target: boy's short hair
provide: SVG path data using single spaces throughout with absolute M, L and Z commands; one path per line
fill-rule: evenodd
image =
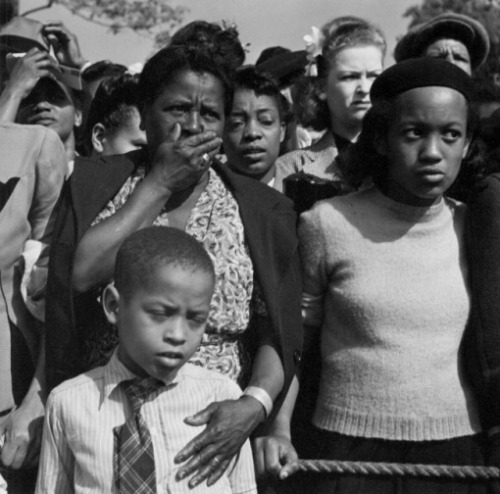
M 121 295 L 126 299 L 139 287 L 144 285 L 152 273 L 160 267 L 172 265 L 191 270 L 200 270 L 206 272 L 215 282 L 215 272 L 213 262 L 203 246 L 194 238 L 181 230 L 170 227 L 154 227 L 143 228 L 129 236 L 120 247 L 117 254 L 114 273 L 115 286 Z
M 93 128 L 97 123 L 101 123 L 109 133 L 118 129 L 133 113 L 135 107 L 138 111 L 139 103 L 138 90 L 139 76 L 126 73 L 121 75 L 105 79 L 99 86 L 90 106 L 86 124 L 85 135 L 85 143 L 89 153 L 92 151 L 92 132 Z

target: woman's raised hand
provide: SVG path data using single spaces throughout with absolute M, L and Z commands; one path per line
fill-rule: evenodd
M 182 130 L 180 123 L 176 123 L 171 133 L 157 148 L 154 156 L 150 175 L 159 185 L 167 189 L 172 193 L 186 188 L 197 183 L 210 166 L 212 160 L 217 154 L 222 143 L 222 139 L 213 132 L 209 131 L 181 138 Z

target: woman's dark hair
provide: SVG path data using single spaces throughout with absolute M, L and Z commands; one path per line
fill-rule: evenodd
M 104 80 L 99 86 L 90 107 L 85 130 L 85 144 L 89 155 L 92 150 L 92 132 L 93 128 L 97 123 L 101 123 L 107 130 L 112 132 L 120 127 L 124 122 L 132 113 L 134 108 L 138 109 L 139 101 L 138 93 L 139 75 L 134 75 L 126 73 L 116 77 L 110 77 Z
M 173 44 L 160 50 L 147 61 L 140 75 L 138 92 L 141 103 L 141 110 L 152 103 L 161 93 L 179 71 L 187 70 L 201 74 L 207 73 L 212 75 L 220 81 L 224 87 L 225 97 L 224 107 L 227 114 L 231 109 L 233 93 L 234 67 L 224 56 L 224 50 L 210 43 L 203 42 L 177 45 Z
M 372 179 L 376 183 L 381 183 L 386 179 L 388 166 L 387 158 L 379 153 L 376 148 L 376 142 L 380 142 L 387 138 L 392 123 L 397 114 L 397 97 L 389 100 L 381 99 L 375 102 L 363 119 L 362 130 L 357 142 L 343 150 L 337 159 L 343 176 L 350 185 L 357 189 L 368 179 Z M 478 115 L 475 103 L 467 102 L 467 136 L 471 141 L 467 155 L 462 162 L 458 178 L 446 194 L 464 201 L 470 190 L 480 184 L 485 172 L 483 147 L 479 141 L 474 138 L 478 125 Z
M 360 18 L 352 16 L 344 16 L 332 20 L 324 25 L 321 30 L 324 40 L 321 55 L 316 57 L 318 73 L 318 77 L 312 78 L 305 76 L 298 83 L 298 93 L 300 97 L 296 103 L 296 111 L 300 122 L 306 127 L 311 127 L 318 131 L 330 128 L 330 114 L 326 101 L 320 99 L 321 85 L 327 77 L 333 60 L 338 53 L 347 48 L 359 46 L 374 46 L 380 49 L 383 58 L 386 52 L 387 46 L 383 32 L 376 26 Z
M 245 51 L 239 39 L 239 34 L 235 25 L 221 26 L 219 24 L 207 22 L 202 20 L 198 20 L 190 23 L 180 29 L 172 36 L 170 44 L 174 45 L 191 44 L 202 44 L 216 46 L 218 50 L 233 67 L 235 69 L 243 65 L 246 56 Z
M 264 95 L 269 96 L 275 100 L 281 122 L 287 125 L 290 121 L 292 117 L 291 107 L 289 102 L 281 93 L 277 81 L 273 78 L 268 73 L 259 71 L 257 67 L 253 65 L 250 65 L 239 68 L 236 72 L 234 84 L 234 90 L 241 89 L 248 89 L 254 92 L 257 96 Z

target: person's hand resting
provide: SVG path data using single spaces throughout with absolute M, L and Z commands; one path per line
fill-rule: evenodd
M 177 463 L 187 462 L 179 471 L 176 478 L 180 480 L 192 476 L 189 481 L 189 487 L 194 487 L 207 479 L 207 485 L 213 485 L 223 474 L 228 467 L 231 461 L 256 427 L 265 418 L 265 411 L 261 404 L 252 397 L 243 396 L 238 400 L 229 400 L 213 403 L 203 410 L 191 417 L 186 418 L 185 422 L 190 425 L 197 426 L 207 424 L 206 429 L 186 445 L 177 455 L 174 460 Z
M 266 436 L 255 438 L 253 446 L 254 458 L 256 473 L 258 477 L 265 477 L 269 476 L 283 480 L 293 474 L 298 470 L 298 456 L 289 438 L 285 435 L 271 434 Z
M 0 427 L 0 436 L 3 436 L 5 441 L 1 451 L 0 459 L 2 464 L 7 467 L 15 469 L 24 468 L 33 468 L 37 466 L 40 451 L 43 426 L 44 406 L 40 398 L 36 393 L 26 397 L 21 406 L 14 410 L 2 423 Z

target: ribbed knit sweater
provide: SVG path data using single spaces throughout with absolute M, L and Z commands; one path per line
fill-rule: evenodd
M 459 349 L 469 312 L 469 299 L 463 239 L 465 205 L 448 199 L 427 208 L 409 206 L 391 200 L 374 187 L 321 202 L 302 216 L 299 230 L 304 277 L 303 313 L 306 325 L 321 327 L 322 375 L 313 422 L 317 427 L 347 435 L 409 441 L 439 440 L 474 434 L 480 430 L 477 407 L 471 387 L 465 380 L 459 356 Z

